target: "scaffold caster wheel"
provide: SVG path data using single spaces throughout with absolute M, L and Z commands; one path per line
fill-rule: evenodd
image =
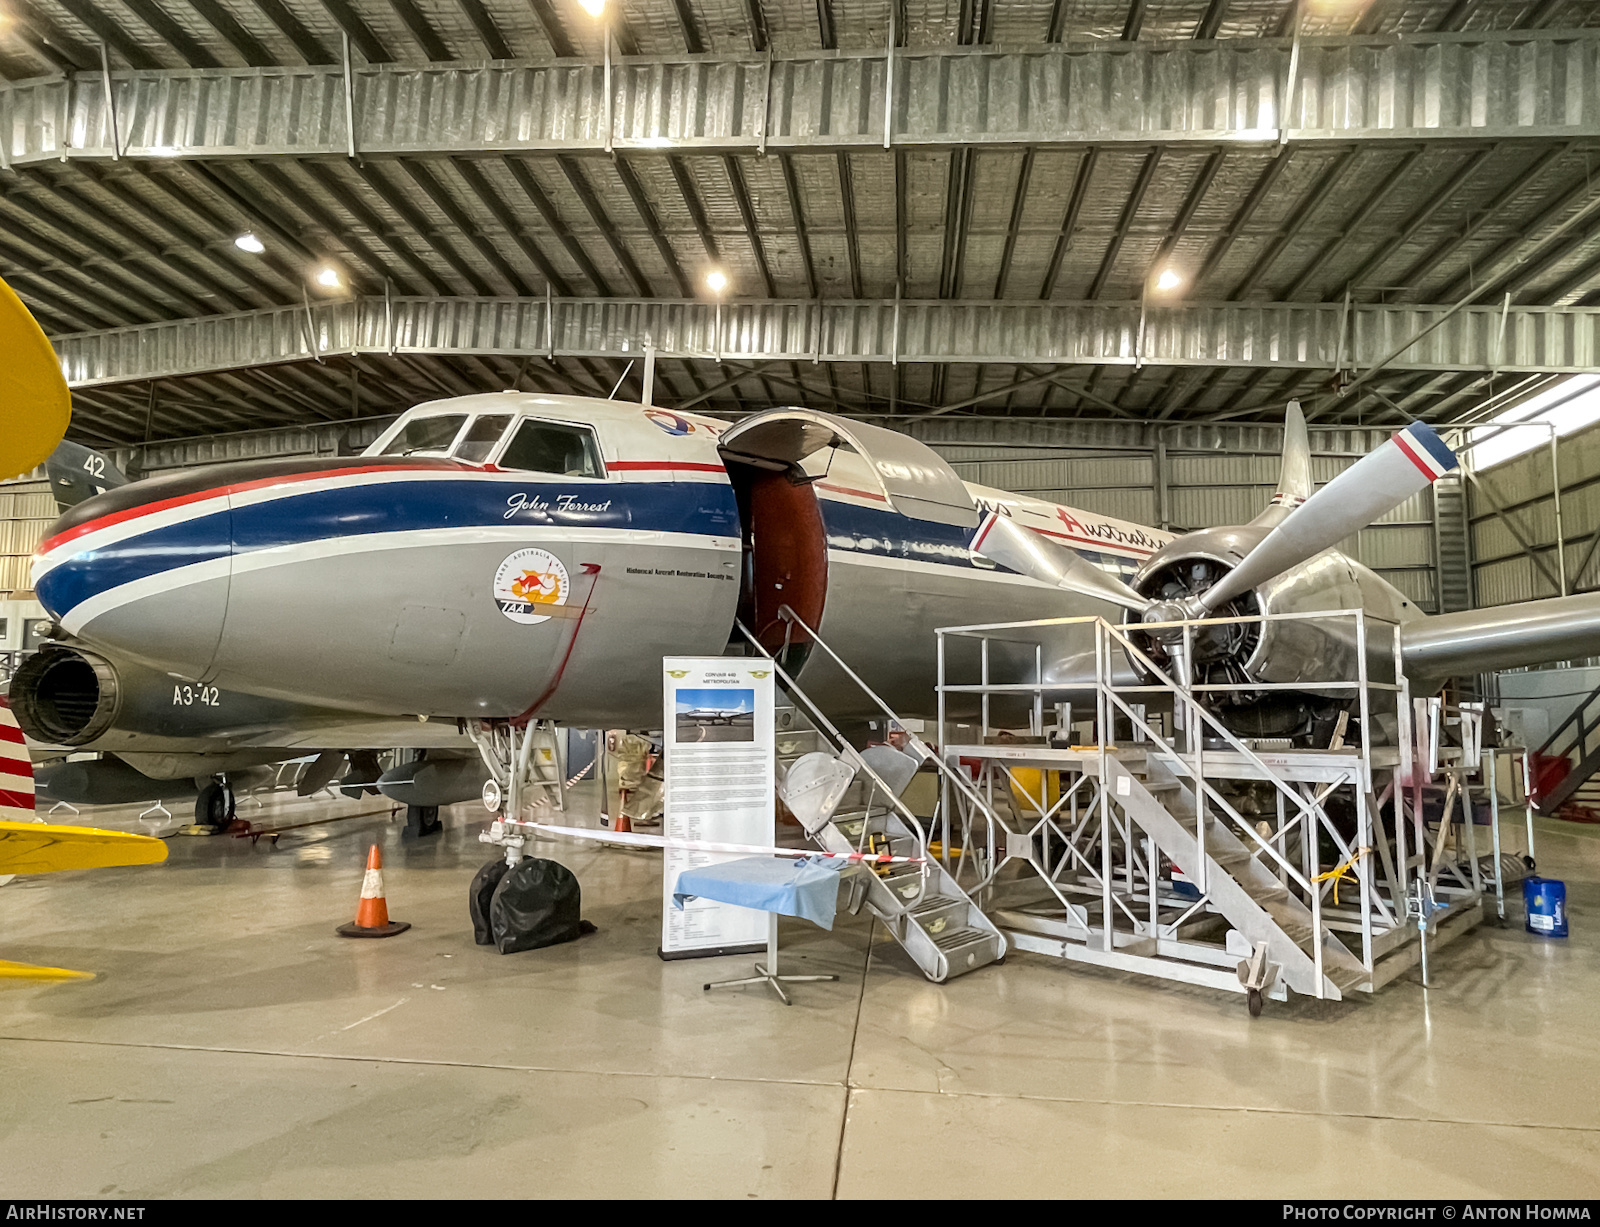
M 1259 1017 L 1262 1011 L 1264 1002 L 1261 990 L 1251 987 L 1247 992 L 1247 1004 L 1249 1013 L 1252 1018 Z

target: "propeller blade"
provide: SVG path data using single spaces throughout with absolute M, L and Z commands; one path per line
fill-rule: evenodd
M 0 353 L 6 356 L 0 371 L 0 403 L 6 406 L 6 430 L 0 434 L 0 477 L 8 478 L 28 471 L 46 460 L 61 441 L 69 423 L 71 400 L 58 358 L 35 320 L 8 285 L 0 280 Z
M 1059 544 L 997 512 L 991 512 L 980 526 L 971 543 L 972 550 L 997 564 L 1044 583 L 1086 596 L 1141 611 L 1150 603 L 1128 585 L 1090 563 L 1070 548 Z
M 1455 455 L 1426 423 L 1414 422 L 1325 485 L 1274 527 L 1234 570 L 1200 596 L 1196 604 L 1203 612 L 1210 613 L 1234 598 L 1316 555 L 1381 517 L 1458 465 Z
M 1309 441 L 1305 420 L 1299 400 L 1291 400 L 1288 404 L 1285 418 L 1283 447 L 1279 482 L 1268 507 L 1250 522 L 1253 527 L 1272 528 L 1283 522 L 1294 509 L 1307 501 L 1314 489 L 1311 471 Z

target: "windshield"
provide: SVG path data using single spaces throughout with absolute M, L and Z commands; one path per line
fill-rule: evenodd
M 531 419 L 522 423 L 499 461 L 500 467 L 551 473 L 575 477 L 602 478 L 604 474 L 593 432 L 585 428 Z
M 407 422 L 383 450 L 382 455 L 409 456 L 423 454 L 444 456 L 466 420 L 466 415 L 441 415 L 415 418 Z
M 477 416 L 456 448 L 454 454 L 456 458 L 475 463 L 481 463 L 486 460 L 504 432 L 511 419 L 509 414 Z

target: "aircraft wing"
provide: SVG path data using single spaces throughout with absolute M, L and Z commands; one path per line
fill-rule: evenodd
M 27 822 L 0 822 L 0 874 L 39 874 L 67 870 L 161 863 L 167 859 L 167 846 L 162 840 L 146 836 L 95 828 Z
M 1414 681 L 1438 681 L 1453 676 L 1581 658 L 1600 653 L 1600 592 L 1575 595 L 1431 616 L 1405 623 L 1400 631 L 1402 657 L 1406 674 Z

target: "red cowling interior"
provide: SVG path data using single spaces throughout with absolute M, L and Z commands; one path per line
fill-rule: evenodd
M 747 558 L 744 590 L 741 596 L 741 615 L 766 650 L 775 652 L 783 646 L 787 632 L 790 644 L 808 643 L 811 637 L 798 628 L 792 630 L 779 616 L 780 606 L 788 605 L 811 627 L 819 626 L 825 605 L 827 582 L 826 534 L 816 496 L 809 484 L 793 484 L 784 473 L 731 464 L 739 497 Z

